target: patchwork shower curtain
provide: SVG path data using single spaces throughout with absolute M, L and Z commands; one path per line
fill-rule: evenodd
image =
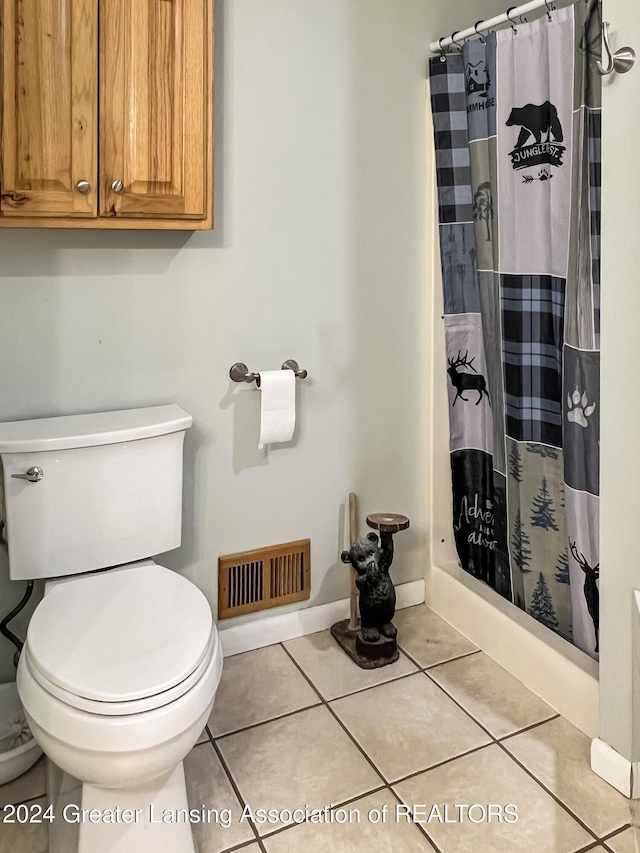
M 598 0 L 577 0 L 575 5 L 464 44 L 463 51 L 432 59 L 429 67 L 435 142 L 447 358 L 455 542 L 462 567 L 553 630 L 596 658 L 598 653 L 599 569 L 599 390 L 600 102 L 601 80 L 594 63 L 600 56 L 601 15 Z

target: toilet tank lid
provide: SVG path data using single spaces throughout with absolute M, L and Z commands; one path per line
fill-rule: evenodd
M 69 449 L 118 443 L 152 437 L 185 430 L 192 425 L 192 417 L 177 404 L 124 410 L 0 423 L 0 453 L 20 453 Z

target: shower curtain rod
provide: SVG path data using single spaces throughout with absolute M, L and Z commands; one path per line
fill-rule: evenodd
M 437 53 L 454 44 L 453 36 L 455 36 L 455 42 L 460 45 L 462 40 L 488 31 L 494 27 L 510 21 L 513 23 L 513 19 L 546 7 L 550 12 L 552 11 L 551 2 L 545 2 L 545 0 L 529 0 L 531 1 L 508 10 L 509 14 L 506 12 L 495 17 L 484 21 L 479 21 L 475 27 L 473 26 L 461 31 L 455 32 L 452 35 L 433 42 L 429 46 L 432 53 Z

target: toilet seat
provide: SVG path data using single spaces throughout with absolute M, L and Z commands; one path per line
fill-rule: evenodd
M 61 688 L 40 672 L 31 657 L 29 647 L 25 645 L 23 653 L 25 665 L 37 683 L 50 694 L 70 706 L 94 714 L 112 716 L 121 716 L 140 713 L 159 708 L 181 697 L 200 680 L 217 651 L 219 640 L 216 629 L 214 625 L 206 655 L 201 662 L 186 679 L 168 690 L 141 699 L 130 701 L 109 702 L 92 700 L 75 694 Z
M 98 573 L 71 578 L 50 590 L 36 609 L 30 622 L 24 651 L 25 665 L 42 688 L 69 706 L 94 714 L 105 715 L 128 715 L 161 707 L 181 697 L 197 683 L 218 650 L 219 641 L 208 601 L 197 587 L 177 573 L 149 561 Z

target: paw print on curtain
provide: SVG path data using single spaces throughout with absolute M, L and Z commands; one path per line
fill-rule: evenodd
M 578 424 L 584 428 L 587 428 L 589 424 L 588 420 L 594 412 L 596 407 L 595 403 L 589 404 L 586 390 L 581 394 L 577 386 L 573 393 L 567 396 L 568 407 L 567 416 L 568 421 L 574 423 Z
M 570 489 L 595 495 L 599 494 L 600 381 L 599 372 L 600 352 L 580 349 L 565 344 L 563 368 L 563 408 L 565 481 Z

